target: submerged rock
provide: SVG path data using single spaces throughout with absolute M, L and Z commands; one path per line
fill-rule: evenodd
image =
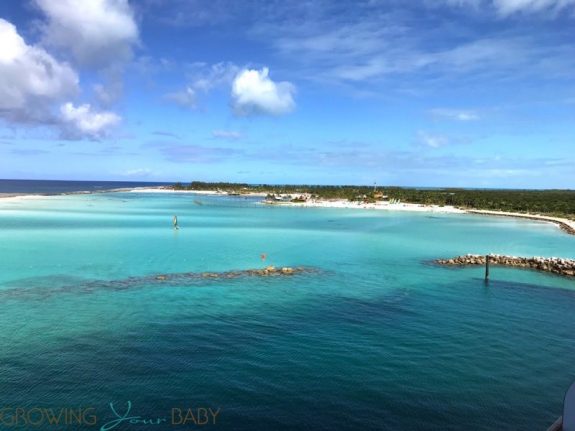
M 252 277 L 289 277 L 308 274 L 321 274 L 322 270 L 311 267 L 286 267 L 276 268 L 272 266 L 264 268 L 254 269 L 232 270 L 220 272 L 197 272 L 175 273 L 165 273 L 140 276 L 134 276 L 122 279 L 108 280 L 82 280 L 53 289 L 37 288 L 24 288 L 0 290 L 0 295 L 27 295 L 37 294 L 43 297 L 65 292 L 76 293 L 80 292 L 91 293 L 99 289 L 122 290 L 152 286 L 173 287 L 184 287 L 201 286 L 222 280 L 238 279 Z

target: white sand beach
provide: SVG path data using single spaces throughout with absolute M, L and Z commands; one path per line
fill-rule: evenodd
M 151 187 L 147 188 L 143 187 L 141 188 L 134 188 L 126 191 L 137 193 L 174 193 L 189 194 L 202 195 L 225 196 L 236 196 L 238 195 L 231 195 L 228 193 L 223 191 L 203 190 L 178 190 L 170 189 L 162 187 Z M 238 196 L 266 197 L 267 193 L 248 192 L 242 194 Z
M 464 213 L 467 211 L 450 206 L 427 205 L 407 203 L 394 203 L 382 202 L 372 203 L 354 202 L 341 199 L 335 200 L 309 200 L 305 202 L 272 202 L 268 205 L 294 206 L 299 207 L 335 208 L 362 209 L 397 211 L 411 211 L 424 212 L 447 213 Z
M 539 221 L 544 222 L 552 223 L 558 226 L 565 231 L 571 234 L 575 234 L 575 221 L 563 218 L 558 217 L 548 216 L 537 214 L 521 213 L 497 211 L 485 210 L 476 210 L 472 209 L 466 211 L 467 213 L 491 216 L 498 216 L 520 218 Z
M 309 200 L 305 202 L 262 202 L 270 205 L 293 206 L 306 207 L 333 208 L 368 209 L 399 211 L 440 212 L 445 213 L 462 213 L 466 212 L 451 206 L 445 206 L 427 205 L 404 203 L 394 204 L 383 202 L 371 203 L 353 202 L 342 199 L 335 199 L 333 200 Z M 158 187 L 159 188 L 139 188 L 131 189 L 130 192 L 141 193 L 175 193 L 204 195 L 233 196 L 225 192 L 221 192 L 209 190 L 175 190 Z M 266 197 L 267 193 L 248 192 L 239 196 L 252 197 Z
M 575 221 L 563 218 L 536 214 L 484 210 L 462 209 L 451 206 L 428 205 L 407 203 L 388 203 L 384 202 L 370 203 L 352 202 L 344 200 L 312 200 L 304 202 L 288 202 L 270 203 L 274 205 L 335 208 L 371 209 L 395 211 L 412 211 L 442 213 L 462 213 L 483 215 L 490 216 L 498 216 L 520 218 L 550 223 L 555 224 L 563 230 L 571 234 L 575 234 Z
M 5 203 L 18 202 L 28 200 L 36 200 L 41 199 L 48 198 L 51 196 L 44 195 L 26 194 L 28 195 L 8 194 L 0 194 L 0 202 Z

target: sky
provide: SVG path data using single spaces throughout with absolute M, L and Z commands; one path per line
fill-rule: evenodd
M 367 184 L 442 187 L 575 188 L 575 0 L 137 0 L 1 0 L 0 5 L 0 178 L 39 179 L 158 181 L 220 181 L 281 184 Z

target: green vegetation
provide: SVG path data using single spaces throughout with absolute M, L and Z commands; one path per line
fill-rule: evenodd
M 402 201 L 427 204 L 448 205 L 463 208 L 513 212 L 553 215 L 575 219 L 575 191 L 571 190 L 481 190 L 459 189 L 425 190 L 396 188 L 386 190 L 390 196 L 398 198 Z
M 450 205 L 461 208 L 530 213 L 570 218 L 575 220 L 575 190 L 480 190 L 452 188 L 440 189 L 425 189 L 394 187 L 378 187 L 378 193 L 374 193 L 374 188 L 367 186 L 330 186 L 308 185 L 256 185 L 232 183 L 209 183 L 196 181 L 186 185 L 178 183 L 172 187 L 177 190 L 215 190 L 236 194 L 243 194 L 255 192 L 273 195 L 286 194 L 297 196 L 304 194 L 308 194 L 315 198 L 326 199 L 336 199 L 359 200 L 371 202 L 383 199 L 382 192 L 388 199 L 411 203 L 415 203 L 431 205 Z

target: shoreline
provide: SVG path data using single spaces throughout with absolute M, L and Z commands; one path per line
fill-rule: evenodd
M 317 208 L 360 209 L 392 211 L 404 211 L 455 214 L 471 214 L 496 217 L 505 217 L 531 220 L 546 223 L 552 223 L 567 234 L 575 235 L 575 221 L 560 217 L 549 216 L 536 214 L 474 209 L 463 209 L 452 206 L 444 206 L 407 203 L 394 203 L 382 202 L 370 203 L 354 202 L 341 199 L 331 200 L 314 200 L 303 202 L 271 202 L 261 201 L 263 205 L 294 207 Z M 260 192 L 249 192 L 231 196 L 228 192 L 208 190 L 177 190 L 169 189 L 164 186 L 156 187 L 143 187 L 95 191 L 83 191 L 64 193 L 53 195 L 0 193 L 0 202 L 17 202 L 23 200 L 30 200 L 48 198 L 56 196 L 79 194 L 114 193 L 122 192 L 135 193 L 172 193 L 211 196 L 252 197 L 266 197 L 268 193 Z
M 482 210 L 470 209 L 465 212 L 472 214 L 491 216 L 504 217 L 519 218 L 555 224 L 558 227 L 565 232 L 571 235 L 575 235 L 575 221 L 559 217 L 548 216 L 536 214 L 507 212 L 502 211 Z
M 409 203 L 399 203 L 395 204 L 382 202 L 372 203 L 354 202 L 341 199 L 335 200 L 319 200 L 303 202 L 266 202 L 263 204 L 274 206 L 300 207 L 315 208 L 329 208 L 352 209 L 367 209 L 372 210 L 395 211 L 430 212 L 435 213 L 449 213 L 462 214 L 467 211 L 451 206 L 428 205 Z
M 106 193 L 111 193 L 130 192 L 136 190 L 131 188 L 121 188 L 117 189 L 98 190 L 78 191 L 72 191 L 52 194 L 34 193 L 0 193 L 0 202 L 27 200 L 50 198 L 62 196 L 77 195 L 88 195 Z
M 52 196 L 59 196 L 57 195 L 50 195 L 32 194 L 34 193 L 28 194 L 17 194 L 5 193 L 7 194 L 0 193 L 0 203 L 11 202 L 16 202 L 26 200 L 33 200 L 51 197 Z
M 446 213 L 464 213 L 467 211 L 451 206 L 447 206 L 429 205 L 406 203 L 393 204 L 381 202 L 375 203 L 370 203 L 354 202 L 342 199 L 335 199 L 331 200 L 314 200 L 303 202 L 273 202 L 261 201 L 263 205 L 280 206 L 327 208 L 362 209 L 373 209 L 378 210 L 401 211 L 433 212 Z M 207 190 L 177 190 L 161 188 L 136 188 L 129 191 L 137 193 L 175 193 L 218 196 L 243 197 L 265 197 L 269 194 L 265 192 L 249 192 L 238 195 L 231 195 L 226 192 Z
M 464 209 L 451 206 L 426 205 L 422 204 L 406 203 L 393 204 L 380 202 L 376 203 L 370 203 L 352 202 L 340 199 L 333 200 L 315 200 L 303 202 L 262 202 L 263 204 L 271 205 L 297 207 L 318 208 L 370 209 L 377 210 L 400 211 L 428 212 L 435 213 L 460 214 L 475 214 L 479 215 L 525 219 L 547 223 L 552 223 L 568 234 L 575 235 L 575 221 L 564 218 L 535 214 L 473 209 Z M 225 192 L 205 190 L 173 190 L 160 187 L 155 188 L 140 188 L 129 190 L 133 192 L 168 193 L 185 193 L 201 195 L 230 196 Z M 261 193 L 249 192 L 239 196 L 256 197 L 260 197 L 267 196 L 267 193 Z
M 250 192 L 244 193 L 237 195 L 230 195 L 229 193 L 221 191 L 205 190 L 178 190 L 163 188 L 163 185 L 158 187 L 149 187 L 135 188 L 126 190 L 127 192 L 136 193 L 173 193 L 184 194 L 207 195 L 215 196 L 248 197 L 266 197 L 268 193 L 262 192 L 261 193 L 255 192 Z

